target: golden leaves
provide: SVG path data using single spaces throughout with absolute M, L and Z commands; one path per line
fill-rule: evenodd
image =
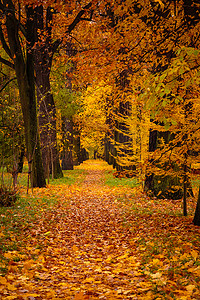
M 7 281 L 5 277 L 0 276 L 0 284 L 4 285 L 7 284 Z
M 162 9 L 164 9 L 164 5 L 162 1 L 160 0 L 154 0 L 154 1 L 159 3 Z
M 74 300 L 84 300 L 88 299 L 88 296 L 83 293 L 84 292 L 80 292 L 76 294 L 74 298 Z
M 4 253 L 3 258 L 5 263 L 1 265 L 2 271 L 7 265 L 7 273 L 0 275 L 0 295 L 5 299 L 22 299 L 33 298 L 38 299 L 90 299 L 94 300 L 101 299 L 161 299 L 161 290 L 166 300 L 172 296 L 176 299 L 198 299 L 200 274 L 198 244 L 197 229 L 192 227 L 187 219 L 166 214 L 166 210 L 173 211 L 179 207 L 180 203 L 161 200 L 149 199 L 137 191 L 135 197 L 131 188 L 110 188 L 103 185 L 102 181 L 104 170 L 110 171 L 110 167 L 99 161 L 88 161 L 78 167 L 87 170 L 87 175 L 82 186 L 75 186 L 68 187 L 64 185 L 57 187 L 50 186 L 48 191 L 44 191 L 45 195 L 57 193 L 61 200 L 48 210 L 43 206 L 42 214 L 25 229 L 20 232 L 20 240 L 23 244 L 18 246 L 17 250 L 9 250 Z M 34 196 L 43 197 L 42 191 L 36 189 Z M 17 236 L 13 236 L 12 240 L 17 240 Z M 137 211 L 133 210 L 133 206 L 137 207 Z M 190 235 L 190 242 L 186 241 Z M 42 206 L 39 200 L 37 205 Z M 158 214 L 157 209 L 163 212 Z M 121 201 L 117 200 L 120 195 Z

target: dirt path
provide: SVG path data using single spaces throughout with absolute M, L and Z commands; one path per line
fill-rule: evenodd
M 37 232 L 37 239 L 40 238 L 40 243 L 46 246 L 46 253 L 40 256 L 41 269 L 37 273 L 38 278 L 37 283 L 33 280 L 34 285 L 41 299 L 143 299 L 142 297 L 138 298 L 139 290 L 144 288 L 141 283 L 143 282 L 143 278 L 139 271 L 140 267 L 140 262 L 134 250 L 136 246 L 134 242 L 131 238 L 129 230 L 123 224 L 123 220 L 122 211 L 119 207 L 116 200 L 116 195 L 112 195 L 112 190 L 103 186 L 103 171 L 93 164 L 86 177 L 81 187 L 72 192 L 68 205 L 57 207 L 55 211 L 51 213 L 51 222 L 47 223 L 47 219 L 43 220 L 43 225 L 39 228 L 47 228 L 49 233 L 45 237 L 41 232 Z

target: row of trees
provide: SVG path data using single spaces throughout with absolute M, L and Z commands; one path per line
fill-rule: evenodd
M 80 130 L 82 143 L 89 151 L 100 151 L 107 161 L 119 170 L 128 169 L 136 170 L 144 180 L 146 190 L 151 190 L 154 196 L 177 198 L 184 197 L 184 214 L 187 214 L 186 201 L 187 194 L 191 194 L 190 173 L 191 163 L 199 161 L 199 119 L 198 115 L 199 101 L 199 25 L 200 8 L 197 0 L 168 0 L 102 1 L 71 1 L 67 3 L 60 1 L 39 1 L 23 0 L 19 1 L 0 0 L 0 29 L 1 51 L 0 62 L 13 70 L 13 75 L 17 80 L 25 130 L 26 150 L 31 173 L 33 186 L 45 186 L 45 178 L 50 171 L 55 178 L 63 175 L 59 161 L 58 145 L 64 144 L 62 166 L 65 167 L 65 158 L 72 164 L 72 136 L 75 131 L 77 149 L 80 142 Z M 57 141 L 56 117 L 62 128 L 61 143 Z M 11 79 L 2 82 L 3 88 Z M 74 130 L 74 124 L 79 124 L 79 129 Z
M 109 128 L 104 137 L 105 143 L 105 159 L 119 170 L 136 168 L 140 174 L 144 173 L 145 190 L 157 197 L 177 199 L 183 198 L 183 213 L 187 215 L 187 206 L 186 199 L 188 195 L 192 196 L 192 192 L 190 179 L 191 169 L 195 163 L 199 163 L 199 63 L 200 59 L 199 44 L 199 23 L 200 8 L 197 1 L 132 1 L 118 1 L 120 2 L 107 4 L 104 14 L 108 22 L 103 26 L 103 33 L 97 35 L 97 44 L 93 44 L 94 49 L 90 49 L 90 55 L 86 53 L 81 53 L 83 65 L 79 65 L 80 70 L 84 73 L 85 63 L 89 62 L 91 66 L 90 71 L 84 74 L 88 80 L 92 77 L 98 79 L 104 76 L 105 88 L 111 87 L 112 93 L 106 100 L 106 112 L 103 108 L 106 123 Z M 90 39 L 91 31 L 88 27 L 86 31 Z M 200 223 L 196 216 L 193 223 Z M 96 81 L 92 86 L 97 87 Z
M 52 1 L 44 4 L 43 1 L 13 1 L 8 0 L 0 2 L 0 31 L 1 51 L 0 62 L 4 65 L 14 70 L 17 82 L 25 132 L 25 140 L 27 157 L 29 165 L 29 172 L 31 175 L 31 182 L 32 186 L 44 187 L 46 184 L 45 179 L 50 171 L 55 179 L 62 176 L 62 171 L 60 166 L 57 143 L 56 128 L 56 111 L 55 102 L 50 87 L 50 74 L 54 55 L 61 43 L 65 50 L 68 45 L 65 36 L 66 34 L 69 39 L 71 33 L 79 22 L 89 7 L 90 9 L 91 3 L 82 8 L 81 4 L 75 2 L 71 5 L 64 5 L 61 0 L 59 4 Z M 59 29 L 64 14 L 65 21 L 61 33 Z M 11 79 L 6 82 L 2 82 L 2 91 L 11 80 Z

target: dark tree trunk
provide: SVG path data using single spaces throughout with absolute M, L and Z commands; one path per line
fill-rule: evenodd
M 155 130 L 150 130 L 149 137 L 149 152 L 154 152 L 156 150 L 157 144 L 157 136 L 158 132 Z M 154 189 L 154 183 L 153 185 L 154 174 L 148 174 L 145 176 L 145 180 L 144 189 L 146 192 L 151 191 L 155 190 Z
M 144 190 L 149 193 L 156 197 L 161 198 L 166 198 L 175 200 L 183 198 L 184 194 L 184 187 L 181 181 L 182 181 L 180 176 L 164 175 L 156 175 L 152 173 L 146 174 L 145 181 Z M 153 130 L 155 131 L 150 131 L 149 140 L 149 152 L 153 152 L 159 147 L 158 143 L 158 139 L 162 137 L 167 145 L 173 137 L 169 132 L 160 132 Z M 150 163 L 161 169 L 164 173 L 168 168 L 168 164 L 161 165 L 159 161 L 155 161 L 151 160 Z M 192 190 L 191 183 L 187 179 L 187 190 L 185 196 L 193 196 Z M 176 172 L 180 169 L 175 162 L 170 167 Z M 186 212 L 183 213 L 186 214 Z
M 145 181 L 144 190 L 148 192 L 154 196 L 160 198 L 166 198 L 175 200 L 176 199 L 181 199 L 183 196 L 183 187 L 179 176 L 165 175 L 156 175 L 152 173 L 146 175 Z M 158 139 L 162 137 L 165 141 L 165 144 L 169 142 L 171 138 L 171 136 L 169 132 L 160 132 L 153 130 L 154 131 L 150 131 L 149 140 L 149 152 L 153 152 L 159 147 L 158 143 Z M 162 170 L 164 173 L 167 168 L 168 170 L 168 166 L 165 162 L 165 165 L 161 165 L 159 161 L 154 162 L 156 161 L 151 160 L 150 163 L 151 163 Z M 176 171 L 178 167 L 175 163 L 172 167 L 173 171 Z
M 193 221 L 194 225 L 200 226 L 200 188 L 199 186 L 198 198 L 196 208 L 194 217 Z
M 55 43 L 55 49 L 52 45 L 51 37 L 52 29 L 51 24 L 53 11 L 49 6 L 45 12 L 42 5 L 38 5 L 33 9 L 30 8 L 30 15 L 33 21 L 32 37 L 35 41 L 34 56 L 34 64 L 36 76 L 36 80 L 37 96 L 39 111 L 39 122 L 40 132 L 42 151 L 42 158 L 45 172 L 45 176 L 48 177 L 48 172 L 50 171 L 53 178 L 58 178 L 63 176 L 62 171 L 60 165 L 58 152 L 57 147 L 56 117 L 56 110 L 54 101 L 53 96 L 51 92 L 50 85 L 50 73 L 52 64 L 53 54 L 57 48 Z M 46 41 L 41 43 L 41 37 L 40 35 L 44 34 L 44 29 L 46 34 L 43 37 Z M 47 161 L 46 157 L 49 157 L 48 162 Z
M 18 168 L 17 172 L 20 173 L 22 173 L 23 169 L 24 162 L 25 152 L 25 147 L 23 146 L 21 146 L 20 155 L 19 154 Z
M 65 170 L 73 170 L 73 122 L 65 117 L 62 117 L 62 132 L 63 136 L 62 140 L 63 144 L 62 159 L 62 169 Z
M 81 148 L 80 151 L 80 163 L 81 163 L 86 160 L 89 159 L 89 155 L 85 148 Z
M 82 158 L 81 157 L 81 145 L 79 132 L 76 130 L 74 133 L 73 140 L 74 150 L 73 161 L 74 165 L 78 165 L 83 162 Z
M 8 37 L 9 44 L 14 63 L 15 70 L 18 84 L 21 104 L 23 116 L 25 131 L 25 138 L 27 153 L 28 160 L 31 165 L 31 183 L 33 187 L 45 187 L 46 185 L 43 168 L 41 156 L 40 146 L 40 142 L 38 130 L 37 113 L 35 92 L 34 77 L 33 58 L 30 47 L 31 47 L 31 43 L 27 45 L 26 61 L 25 61 L 21 47 L 19 39 L 18 31 L 19 27 L 16 19 L 15 18 L 15 11 L 13 6 L 10 4 L 9 10 L 10 12 L 7 16 L 6 21 L 6 25 Z M 27 40 L 29 41 L 32 29 L 32 21 L 28 19 L 27 26 Z
M 43 163 L 46 177 L 48 176 L 48 171 L 49 169 L 51 174 L 52 172 L 53 178 L 59 178 L 63 176 L 59 160 L 59 154 L 57 148 L 57 143 L 56 120 L 56 110 L 55 105 L 52 94 L 50 90 L 50 66 L 47 62 L 48 60 L 44 52 L 38 52 L 35 56 L 36 84 L 37 82 L 37 95 L 39 110 L 39 121 L 41 142 Z M 49 162 L 46 161 L 47 153 L 49 153 Z
M 133 153 L 132 148 L 132 139 L 130 135 L 129 129 L 125 122 L 120 121 L 116 121 L 116 129 L 114 135 L 116 146 L 114 146 L 114 152 L 115 158 L 113 167 L 116 167 L 117 171 L 130 170 L 134 169 L 135 171 L 136 167 L 135 164 L 131 159 Z M 123 116 L 124 120 L 125 119 L 131 114 L 131 106 L 130 102 L 126 101 L 125 103 L 123 102 L 120 103 L 119 112 L 119 116 Z M 128 161 L 124 165 L 121 160 L 122 158 L 122 161 L 124 157 Z
M 105 138 L 104 145 L 104 156 L 105 160 L 108 164 L 113 166 L 114 169 L 116 166 L 116 157 L 117 153 L 115 148 L 113 144 L 114 143 L 111 143 L 110 139 L 110 135 L 108 132 Z
M 83 148 L 81 146 L 80 135 L 79 131 L 75 128 L 74 132 L 73 141 L 74 150 L 73 153 L 73 159 L 74 165 L 78 165 L 82 163 L 89 158 L 88 152 Z

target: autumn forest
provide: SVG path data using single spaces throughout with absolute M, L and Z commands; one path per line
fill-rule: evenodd
M 199 0 L 49 0 L 0 0 L 0 299 L 39 300 L 52 299 L 87 300 L 103 299 L 107 300 L 122 299 L 147 300 L 158 299 L 200 300 L 200 5 Z

